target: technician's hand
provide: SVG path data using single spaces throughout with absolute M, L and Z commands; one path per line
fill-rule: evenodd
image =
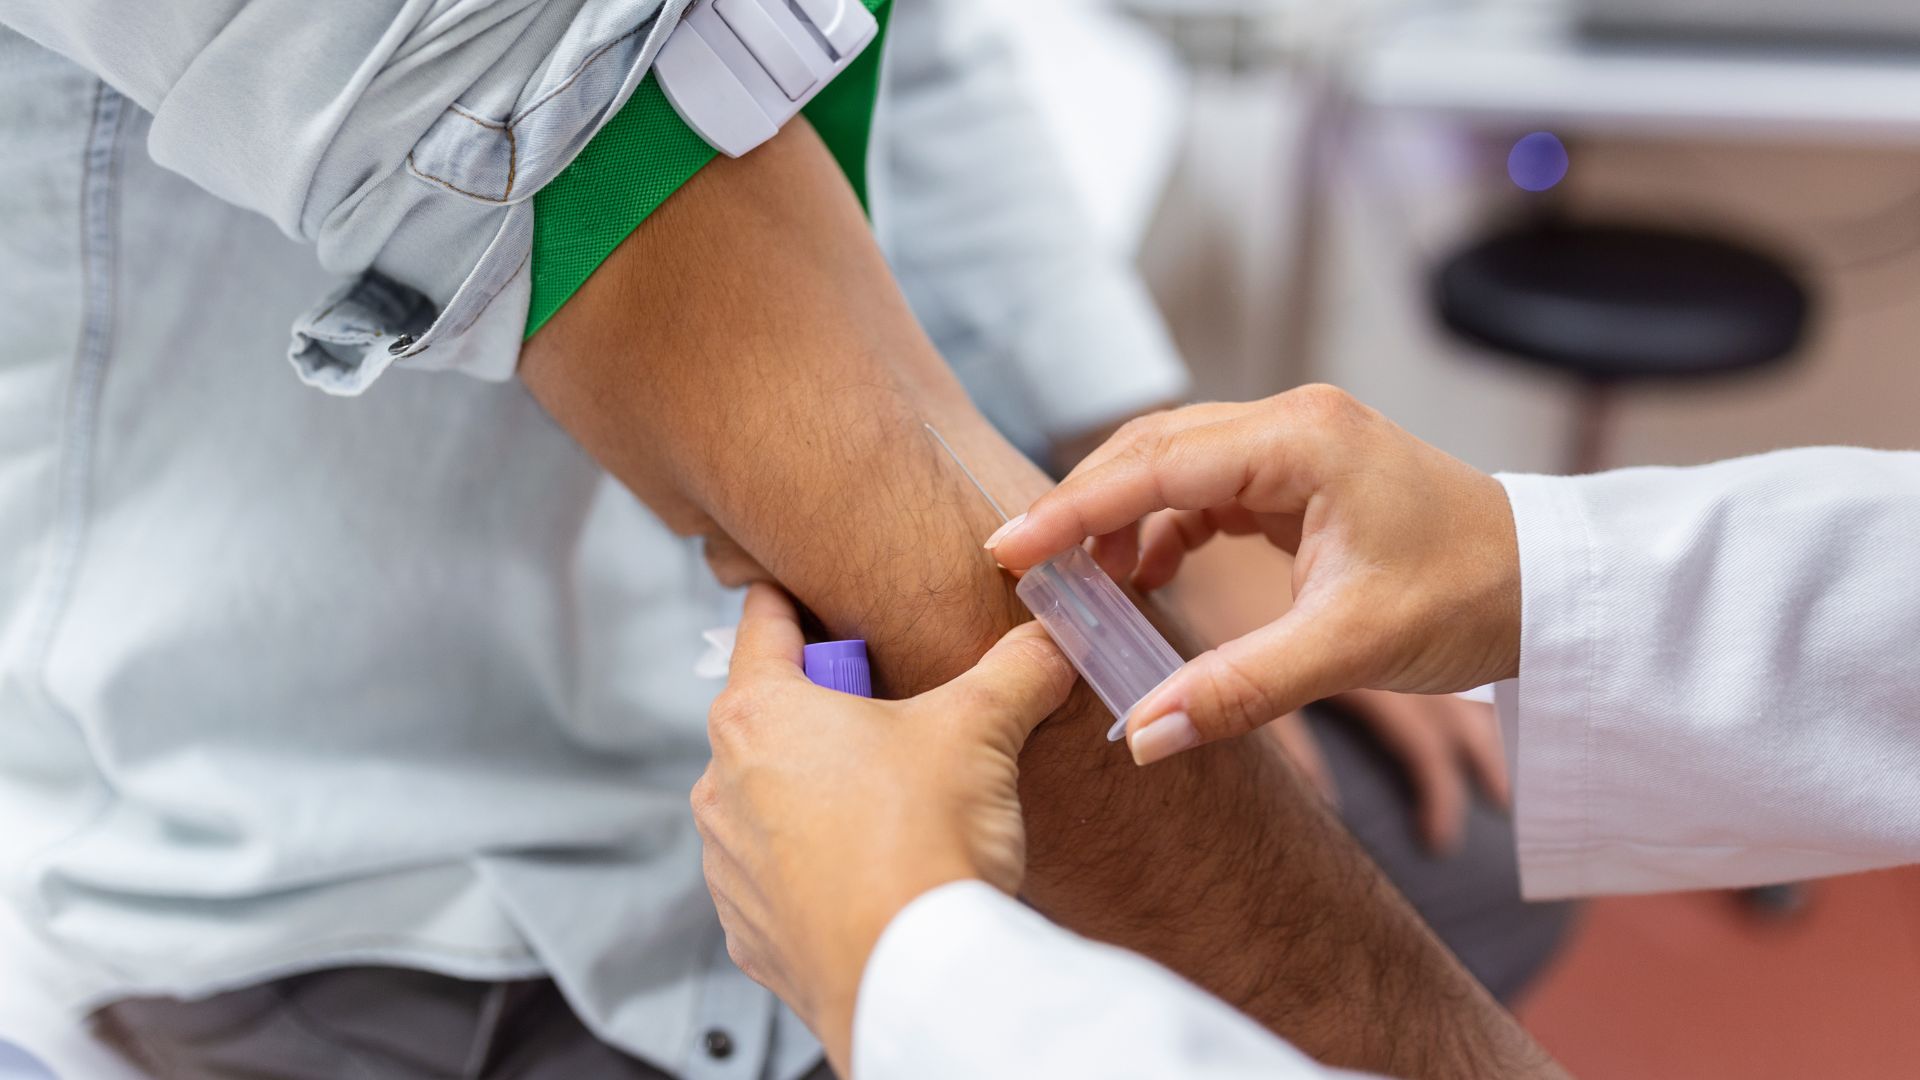
M 1025 876 L 1025 837 L 1017 790 L 1017 758 L 1031 730 L 1064 702 L 1076 679 L 1071 667 L 1035 623 L 1012 630 L 969 673 L 907 702 L 870 701 L 813 686 L 801 670 L 803 640 L 793 604 L 775 586 L 751 586 L 726 688 L 710 713 L 712 763 L 693 791 L 692 804 L 705 847 L 705 870 L 735 963 L 794 1007 L 823 1042 L 840 1076 L 847 1076 L 855 996 L 867 959 L 883 929 L 910 900 L 946 882 L 976 877 L 1012 894 Z
M 1020 572 L 1091 536 L 1101 565 L 1150 589 L 1170 580 L 1185 553 L 1219 533 L 1260 534 L 1296 555 L 1293 572 L 1294 606 L 1278 621 L 1194 659 L 1135 708 L 1127 734 L 1136 760 L 1145 765 L 1207 741 L 1243 734 L 1310 702 L 1357 688 L 1429 693 L 1457 691 L 1516 675 L 1520 640 L 1520 582 L 1517 543 L 1508 499 L 1498 481 L 1427 445 L 1338 389 L 1313 385 L 1255 403 L 1194 406 L 1132 423 L 988 543 L 1003 566 Z

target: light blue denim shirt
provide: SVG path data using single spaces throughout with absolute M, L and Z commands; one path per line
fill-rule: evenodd
M 0 0 L 0 206 L 0 823 L 0 873 L 35 953 L 12 971 L 77 1010 L 126 994 L 196 995 L 315 967 L 380 962 L 487 980 L 550 973 L 595 1032 L 686 1076 L 791 1077 L 818 1055 L 790 1015 L 727 963 L 684 799 L 706 756 L 704 712 L 714 688 L 691 677 L 702 628 L 730 621 L 738 601 L 712 584 L 694 545 L 671 535 L 574 445 L 511 379 L 526 313 L 524 199 L 566 161 L 631 86 L 656 0 L 386 0 L 316 15 L 307 0 L 132 5 L 99 0 Z M 900 11 L 879 152 L 894 219 L 889 251 L 985 405 L 1034 441 L 1178 394 L 1184 378 L 1135 282 L 1090 236 L 1042 165 L 984 140 L 1036 143 L 1003 54 L 955 0 Z M 939 183 L 926 115 L 972 116 L 973 161 L 1023 160 L 1024 177 Z M 966 248 L 981 228 L 1047 231 L 1014 257 Z M 700 1049 L 707 1029 L 727 1029 L 737 1049 L 722 1061 Z M 1089 369 L 1105 373 L 1094 398 L 1059 393 Z M 357 399 L 313 392 L 285 368 L 289 324 L 300 378 Z M 458 370 L 481 378 L 409 377 L 411 370 Z

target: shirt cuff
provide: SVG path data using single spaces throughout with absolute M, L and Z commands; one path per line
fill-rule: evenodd
M 1587 800 L 1581 796 L 1593 783 L 1589 722 L 1592 715 L 1593 678 L 1599 663 L 1599 571 L 1590 527 L 1572 482 L 1554 476 L 1498 475 L 1509 496 L 1517 533 L 1522 587 L 1521 648 L 1518 679 L 1499 684 L 1497 695 L 1514 784 L 1514 811 L 1522 893 L 1529 899 L 1559 898 L 1590 893 L 1583 852 L 1595 842 Z
M 1144 284 L 1133 273 L 1117 270 L 1092 274 L 1072 287 L 1038 298 L 1023 314 L 1006 345 L 1031 393 L 1037 422 L 1049 439 L 1059 441 L 1087 434 L 1151 409 L 1184 399 L 1191 379 Z

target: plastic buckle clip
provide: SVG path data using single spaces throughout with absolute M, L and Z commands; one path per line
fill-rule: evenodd
M 675 111 L 703 139 L 729 157 L 740 157 L 771 138 L 869 45 L 879 31 L 876 19 L 859 0 L 696 0 L 668 38 L 655 60 L 654 73 Z

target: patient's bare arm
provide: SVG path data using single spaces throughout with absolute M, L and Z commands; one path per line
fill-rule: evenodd
M 1006 506 L 1019 507 L 1046 489 L 1046 481 L 977 414 L 904 306 L 849 189 L 812 131 L 798 124 L 748 158 L 713 164 L 649 219 L 527 347 L 522 374 L 538 399 L 602 462 L 680 531 L 727 537 L 805 603 L 834 634 L 869 640 L 879 681 L 890 697 L 916 693 L 962 672 L 1024 611 L 980 545 L 997 521 L 920 428 L 937 425 Z M 1072 929 L 1154 955 L 1325 1060 L 1407 1077 L 1550 1074 L 1551 1063 L 1446 953 L 1287 767 L 1257 739 L 1213 747 L 1143 771 L 1101 737 L 1108 720 L 1084 689 L 1036 735 L 1021 763 L 1032 853 L 1027 890 L 1037 906 Z

